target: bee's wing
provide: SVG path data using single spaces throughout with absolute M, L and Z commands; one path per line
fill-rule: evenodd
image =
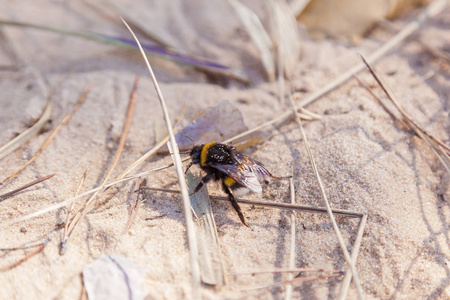
M 247 165 L 241 165 L 237 164 L 227 165 L 222 164 L 210 163 L 209 165 L 227 175 L 243 186 L 254 192 L 258 193 L 262 193 L 262 188 L 260 183 L 255 173 L 252 168 Z
M 265 167 L 263 164 L 244 155 L 240 153 L 234 153 L 234 158 L 238 161 L 240 165 L 245 166 L 246 166 L 252 170 L 252 171 L 256 176 L 259 181 L 264 180 L 268 177 L 271 177 L 272 175 Z

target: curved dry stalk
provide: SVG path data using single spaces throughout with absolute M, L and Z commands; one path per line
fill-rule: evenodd
M 179 182 L 183 202 L 184 214 L 186 220 L 187 238 L 190 251 L 191 275 L 193 294 L 193 299 L 200 299 L 201 296 L 200 291 L 200 278 L 197 247 L 194 234 L 194 227 L 189 198 L 189 195 L 182 167 L 182 164 L 178 147 L 172 128 L 171 122 L 167 108 L 161 91 L 151 66 L 141 45 L 134 33 L 125 21 L 122 18 L 122 20 L 134 38 L 139 48 L 144 59 L 152 80 L 162 108 L 170 139 L 170 145 L 174 155 L 172 156 Z
M 85 102 L 88 93 L 90 89 L 91 85 L 89 83 L 86 87 L 79 99 L 69 113 L 65 117 L 56 127 L 53 131 L 47 138 L 41 146 L 30 159 L 17 170 L 6 178 L 0 183 L 4 184 L 7 181 L 14 177 L 23 170 L 35 160 L 43 151 L 50 143 L 53 139 L 60 131 L 63 125 L 66 125 L 72 116 L 81 106 Z M 50 110 L 51 108 L 50 101 L 48 106 Z M 50 111 L 47 113 L 50 114 Z

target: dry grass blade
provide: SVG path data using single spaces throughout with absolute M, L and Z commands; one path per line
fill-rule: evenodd
M 38 133 L 43 127 L 47 123 L 51 116 L 52 106 L 51 101 L 48 101 L 46 106 L 42 114 L 37 122 L 31 127 L 0 148 L 0 160 L 10 153 L 16 149 L 21 145 L 27 141 L 34 135 Z
M 70 223 L 69 220 L 70 216 L 73 206 L 74 203 L 71 203 L 68 209 L 64 227 L 63 238 L 60 247 L 60 255 L 64 255 L 65 252 L 67 247 L 68 233 L 68 228 Z M 74 196 L 77 196 L 79 193 L 86 179 L 89 172 L 89 170 L 86 170 L 83 174 L 82 178 L 81 178 Z
M 274 62 L 275 60 L 272 53 L 273 45 L 271 40 L 260 20 L 256 13 L 247 7 L 236 0 L 227 0 L 232 5 L 243 24 L 249 35 L 260 53 L 262 63 L 267 75 L 269 81 L 275 81 L 275 66 Z
M 8 271 L 20 265 L 35 255 L 36 255 L 42 251 L 48 243 L 50 240 L 51 239 L 46 239 L 45 241 L 40 244 L 34 246 L 38 246 L 38 249 L 28 254 L 24 257 L 18 261 L 6 267 L 0 269 L 0 272 L 3 272 Z
M 14 177 L 24 169 L 36 159 L 40 153 L 42 153 L 44 149 L 48 146 L 55 136 L 58 134 L 64 124 L 65 126 L 72 116 L 81 106 L 85 102 L 88 93 L 90 89 L 90 85 L 88 85 L 83 92 L 79 99 L 69 113 L 65 117 L 56 127 L 53 131 L 47 138 L 35 154 L 23 165 L 17 170 L 2 181 L 2 184 Z
M 139 178 L 150 174 L 154 172 L 160 171 L 168 168 L 172 166 L 171 164 L 165 166 L 156 168 L 146 171 L 139 173 L 135 175 L 118 180 L 109 184 L 103 185 L 88 191 L 84 193 L 79 195 L 56 204 L 52 205 L 33 213 L 8 221 L 4 221 L 0 223 L 0 228 L 4 228 L 16 223 L 28 220 L 33 218 L 69 205 L 74 202 L 82 198 L 90 195 L 99 191 L 119 184 L 125 182 Z
M 217 228 L 214 219 L 206 184 L 200 191 L 190 196 L 191 204 L 195 216 L 197 216 L 197 222 L 195 222 L 196 235 L 198 244 L 199 258 L 199 263 L 202 281 L 203 282 L 209 285 L 217 285 L 221 286 L 226 284 L 225 275 L 218 235 L 217 234 Z M 189 192 L 192 193 L 203 177 L 196 175 L 194 175 L 189 171 L 186 173 L 189 187 Z
M 450 157 L 448 153 L 450 153 L 450 148 L 441 141 L 430 134 L 421 126 L 410 117 L 403 109 L 393 95 L 387 88 L 375 71 L 365 59 L 361 54 L 360 57 L 369 70 L 372 75 L 380 86 L 388 98 L 394 105 L 401 115 L 402 119 L 401 121 L 405 124 L 415 133 L 425 141 L 431 148 L 446 168 L 449 173 L 450 171 Z M 396 116 L 391 111 L 390 114 Z M 378 98 L 377 100 L 381 102 Z
M 105 185 L 115 168 L 119 160 L 122 153 L 123 149 L 131 124 L 136 104 L 137 89 L 139 81 L 139 76 L 136 76 L 131 93 L 130 94 L 125 121 L 120 139 L 119 144 L 116 150 L 113 161 L 106 176 L 101 184 L 101 185 Z M 98 191 L 92 195 L 86 203 L 83 208 L 78 211 L 68 226 L 67 235 L 69 237 L 80 220 L 93 208 L 97 194 L 100 192 Z M 67 238 L 66 242 L 69 240 Z
M 364 299 L 363 291 L 360 283 L 358 274 L 355 266 L 351 259 L 350 255 L 347 249 L 344 241 L 342 237 L 338 226 L 335 219 L 324 189 L 321 178 L 318 171 L 314 158 L 312 154 L 306 134 L 304 130 L 292 97 L 289 97 L 291 103 L 292 109 L 296 117 L 296 121 L 299 125 L 304 143 L 316 178 L 320 189 L 319 189 L 323 200 L 326 206 L 332 225 L 337 237 L 340 246 L 346 260 L 351 270 L 358 293 L 359 299 Z
M 323 208 L 310 206 L 286 203 L 280 203 L 268 201 L 260 201 L 250 200 L 235 198 L 236 201 L 241 204 L 256 205 L 281 209 L 290 210 L 295 210 L 308 212 L 315 213 L 327 213 L 327 209 Z M 359 212 L 337 209 L 332 209 L 333 214 L 342 215 L 349 217 L 360 218 L 365 214 Z M 180 193 L 180 191 L 176 190 L 160 188 L 145 187 L 145 189 L 170 193 Z M 210 196 L 211 199 L 223 201 L 229 201 L 229 197 L 214 196 Z
M 186 220 L 187 236 L 190 253 L 191 272 L 192 288 L 193 292 L 192 299 L 200 299 L 201 296 L 200 291 L 200 279 L 197 248 L 194 234 L 195 236 L 192 214 L 190 208 L 190 204 L 189 195 L 186 184 L 179 151 L 173 131 L 169 114 L 161 91 L 150 64 L 140 43 L 134 33 L 125 21 L 122 18 L 122 20 L 136 41 L 137 44 L 145 61 L 159 99 L 170 138 L 170 144 L 174 155 L 172 156 L 179 182 L 183 202 L 184 214 Z
M 293 210 L 291 213 L 291 230 L 290 234 L 291 238 L 290 244 L 289 265 L 287 266 L 291 269 L 295 268 L 296 248 L 296 239 L 295 235 L 296 229 L 296 222 L 295 213 Z M 293 180 L 291 177 L 289 180 L 290 185 L 291 199 L 291 204 L 295 204 L 295 189 L 294 185 Z M 285 299 L 288 300 L 292 298 L 292 293 L 293 289 L 291 284 L 288 284 L 286 288 Z M 288 276 L 290 281 L 294 278 L 294 274 L 292 274 Z
M 359 226 L 357 237 L 356 237 L 351 256 L 352 262 L 356 265 L 357 258 L 358 256 L 361 243 L 365 227 L 367 220 L 367 215 L 364 215 L 361 220 Z M 352 275 L 351 270 L 347 270 L 345 273 L 344 279 L 343 279 L 340 290 L 338 299 L 341 300 L 347 299 L 347 296 L 348 290 L 351 280 Z
M 0 202 L 8 198 L 13 196 L 18 193 L 32 186 L 49 179 L 56 175 L 55 174 L 51 174 L 51 175 L 46 176 L 33 181 L 21 187 L 7 193 L 0 195 Z

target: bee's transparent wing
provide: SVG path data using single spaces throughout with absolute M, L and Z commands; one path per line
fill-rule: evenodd
M 237 182 L 243 186 L 247 188 L 253 192 L 260 193 L 262 192 L 262 188 L 257 176 L 252 167 L 245 165 L 236 164 L 228 165 L 213 163 L 208 164 L 211 166 L 232 178 Z
M 267 170 L 263 164 L 244 155 L 240 153 L 235 153 L 234 155 L 235 159 L 239 162 L 240 165 L 245 166 L 246 166 L 252 170 L 252 171 L 256 176 L 259 181 L 261 181 L 265 180 L 269 177 L 272 177 L 272 174 Z

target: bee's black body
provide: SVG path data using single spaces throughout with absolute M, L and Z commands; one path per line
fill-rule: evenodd
M 206 173 L 202 180 L 195 189 L 193 193 L 199 192 L 202 186 L 211 180 L 222 181 L 222 185 L 224 190 L 228 195 L 231 203 L 243 224 L 247 225 L 244 217 L 239 206 L 230 190 L 243 187 L 250 189 L 252 192 L 261 192 L 262 190 L 259 180 L 267 176 L 272 176 L 268 170 L 260 163 L 236 151 L 235 147 L 228 145 L 213 142 L 194 147 L 190 154 L 192 161 L 188 168 L 193 164 L 198 164 Z

